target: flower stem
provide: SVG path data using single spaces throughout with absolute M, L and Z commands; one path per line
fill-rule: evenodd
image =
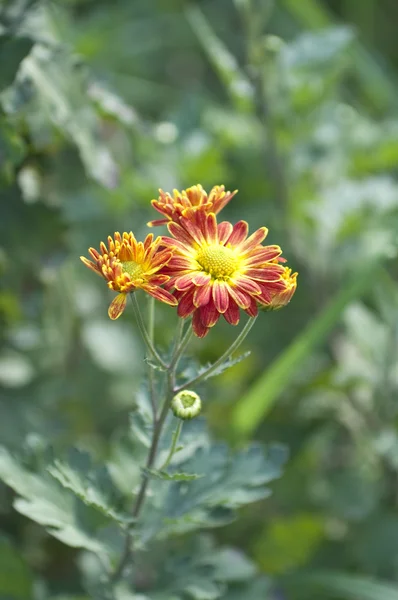
M 135 293 L 133 293 L 129 295 L 131 296 L 136 319 L 142 337 L 145 343 L 150 354 L 162 368 L 167 368 L 166 364 L 160 356 L 155 348 L 150 336 L 145 326 L 144 322 L 139 306 Z
M 180 359 L 184 352 L 192 337 L 192 329 L 189 323 L 188 328 L 176 348 L 174 354 L 172 362 L 170 363 L 170 367 L 177 367 Z M 185 324 L 181 318 L 182 326 Z
M 170 364 L 167 368 L 166 390 L 165 397 L 159 417 L 154 414 L 154 425 L 151 443 L 144 471 L 142 475 L 141 484 L 132 509 L 132 516 L 135 522 L 137 520 L 144 505 L 147 490 L 149 483 L 148 469 L 152 468 L 155 462 L 159 443 L 164 425 L 166 420 L 172 399 L 174 395 L 176 362 L 175 357 L 181 345 L 179 342 L 182 334 L 182 328 L 179 328 L 176 335 L 176 339 L 173 353 Z M 132 531 L 128 531 L 126 535 L 123 552 L 111 578 L 113 583 L 117 582 L 122 576 L 133 555 L 133 536 Z M 172 447 L 166 460 L 166 466 L 168 465 L 175 451 L 181 429 L 179 426 L 172 442 Z M 142 317 L 136 304 L 138 314 L 143 325 Z M 157 353 L 152 344 L 154 351 L 152 355 L 156 357 Z
M 177 446 L 182 429 L 183 424 L 184 422 L 183 420 L 179 420 L 175 431 L 173 434 L 172 444 L 170 448 L 170 450 L 167 457 L 165 461 L 159 469 L 159 471 L 163 471 L 164 470 L 168 467 L 176 451 Z
M 208 377 L 213 373 L 237 350 L 244 340 L 255 323 L 257 317 L 250 317 L 236 339 L 227 350 L 216 362 L 209 366 L 206 370 L 182 385 L 174 389 L 174 392 L 177 393 L 185 389 L 192 387 Z
M 153 417 L 154 421 L 156 421 L 157 413 L 157 406 L 155 388 L 155 375 L 153 367 L 148 363 L 148 373 L 149 393 Z M 154 342 L 154 336 L 155 314 L 155 298 L 149 295 L 148 312 L 148 335 L 150 340 L 153 345 Z

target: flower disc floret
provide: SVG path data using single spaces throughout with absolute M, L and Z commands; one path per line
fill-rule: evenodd
M 240 221 L 234 225 L 226 221 L 218 224 L 214 213 L 207 214 L 205 210 L 198 210 L 188 218 L 180 216 L 179 223 L 169 223 L 168 228 L 172 237 L 164 237 L 163 242 L 166 247 L 175 247 L 174 254 L 167 266 L 161 271 L 170 276 L 165 289 L 172 290 L 178 301 L 178 315 L 184 318 L 193 315 L 192 323 L 194 332 L 198 337 L 204 337 L 216 323 L 221 315 L 232 325 L 237 325 L 240 318 L 240 308 L 252 317 L 258 314 L 258 305 L 269 304 L 276 293 L 286 288 L 283 278 L 285 268 L 280 263 L 281 248 L 276 245 L 263 246 L 261 242 L 265 239 L 268 231 L 264 226 L 248 237 L 248 224 L 244 221 Z
M 172 195 L 160 189 L 158 199 L 152 200 L 152 206 L 165 217 L 148 223 L 149 226 L 154 226 L 163 225 L 172 222 L 178 222 L 181 216 L 189 218 L 198 210 L 204 210 L 207 214 L 211 212 L 217 214 L 221 211 L 237 192 L 237 191 L 232 192 L 226 191 L 224 186 L 214 186 L 208 194 L 199 184 L 181 191 L 174 189 Z
M 109 236 L 107 245 L 101 241 L 99 251 L 93 248 L 89 248 L 89 253 L 93 261 L 84 257 L 80 257 L 83 263 L 106 280 L 109 288 L 118 293 L 109 307 L 108 314 L 111 319 L 117 319 L 125 309 L 128 294 L 134 292 L 138 289 L 142 289 L 155 298 L 174 307 L 178 303 L 171 293 L 159 287 L 169 281 L 170 277 L 160 271 L 170 262 L 173 252 L 171 247 L 166 248 L 161 246 L 163 238 L 157 237 L 154 241 L 153 234 L 149 234 L 143 242 L 138 242 L 132 232 L 121 234 L 117 231 L 113 238 Z

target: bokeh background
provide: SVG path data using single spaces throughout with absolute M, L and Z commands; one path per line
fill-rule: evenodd
M 114 461 L 115 444 L 125 428 L 143 372 L 143 349 L 131 314 L 111 323 L 106 311 L 113 294 L 79 262 L 79 256 L 115 230 L 146 234 L 146 222 L 155 216 L 149 203 L 160 187 L 167 191 L 200 183 L 207 189 L 219 183 L 240 191 L 224 211 L 228 220 L 246 219 L 252 228 L 267 225 L 269 243 L 280 243 L 291 267 L 300 272 L 297 294 L 285 310 L 262 314 L 245 345 L 251 356 L 209 383 L 204 394 L 205 411 L 215 435 L 237 446 L 249 438 L 283 442 L 291 453 L 284 476 L 273 487 L 273 497 L 243 510 L 239 522 L 216 533 L 219 540 L 244 550 L 271 579 L 279 599 L 394 600 L 398 595 L 398 468 L 397 394 L 398 382 L 398 295 L 396 254 L 398 222 L 398 46 L 396 40 L 398 6 L 394 0 L 214 0 L 185 2 L 181 0 L 71 0 L 62 2 L 0 1 L 0 344 L 0 443 L 12 451 L 50 444 L 58 451 L 73 445 L 89 449 L 101 460 Z M 76 566 L 77 553 L 46 534 L 40 527 L 14 511 L 12 490 L 0 483 L 0 527 L 15 553 L 13 566 L 29 583 L 8 590 L 8 566 L 0 566 L 0 598 L 30 598 L 32 582 L 44 579 L 55 595 L 68 592 L 68 598 L 83 597 Z M 236 329 L 221 323 L 205 340 L 193 342 L 191 352 L 203 363 L 216 359 L 236 336 Z M 165 347 L 177 324 L 169 309 L 158 308 L 157 339 Z

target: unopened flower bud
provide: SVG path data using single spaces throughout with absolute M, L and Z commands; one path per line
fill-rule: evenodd
M 175 395 L 171 403 L 171 407 L 174 414 L 177 417 L 184 420 L 188 420 L 192 419 L 200 414 L 201 410 L 201 401 L 200 397 L 196 392 L 189 390 L 183 390 Z

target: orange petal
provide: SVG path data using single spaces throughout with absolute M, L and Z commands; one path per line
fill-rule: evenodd
M 111 320 L 115 320 L 120 317 L 124 310 L 126 306 L 127 302 L 127 294 L 123 293 L 119 293 L 114 299 L 111 303 L 108 310 L 108 314 Z
M 82 256 L 81 255 L 80 259 L 83 263 L 86 266 L 101 276 L 102 276 L 102 274 L 99 268 L 93 262 Z

